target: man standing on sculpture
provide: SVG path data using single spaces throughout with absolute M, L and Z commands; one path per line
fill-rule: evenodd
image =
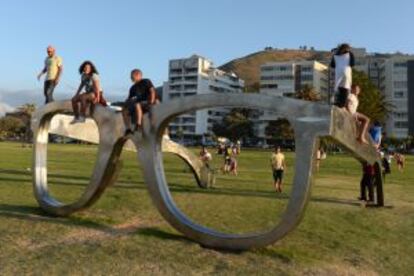
M 332 58 L 330 66 L 335 69 L 335 92 L 336 92 L 334 104 L 340 108 L 344 108 L 347 102 L 348 96 L 350 92 L 352 84 L 352 68 L 355 64 L 355 60 L 349 44 L 343 43 L 336 49 Z
M 44 85 L 44 89 L 45 101 L 46 104 L 54 101 L 53 96 L 54 89 L 55 89 L 59 82 L 61 74 L 63 69 L 63 65 L 61 57 L 57 56 L 55 53 L 55 48 L 52 46 L 47 46 L 47 56 L 43 70 L 37 75 L 39 81 L 43 74 L 46 74 Z
M 133 133 L 131 126 L 131 116 L 135 124 L 135 128 L 134 131 L 141 129 L 142 125 L 143 114 L 150 110 L 150 106 L 157 103 L 157 96 L 156 91 L 150 79 L 143 79 L 141 70 L 137 69 L 131 70 L 131 80 L 134 84 L 131 86 L 128 97 L 125 102 L 122 113 L 124 121 L 126 127 L 125 136 Z

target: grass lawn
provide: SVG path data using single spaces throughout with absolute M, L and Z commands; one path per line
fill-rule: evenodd
M 134 153 L 123 152 L 123 169 L 116 184 L 108 189 L 96 205 L 86 211 L 64 218 L 49 217 L 39 209 L 32 193 L 31 178 L 31 148 L 22 148 L 20 144 L 2 142 L 0 146 L 0 275 L 45 274 L 166 274 L 247 274 L 296 275 L 300 274 L 331 275 L 414 275 L 414 157 L 407 157 L 408 165 L 404 173 L 397 172 L 393 164 L 393 172 L 387 179 L 385 186 L 385 200 L 387 208 L 362 208 L 356 199 L 359 191 L 360 165 L 347 155 L 328 156 L 315 178 L 311 201 L 302 222 L 295 231 L 274 245 L 240 253 L 232 253 L 206 249 L 187 239 L 167 224 L 152 204 L 148 194 Z M 177 205 L 195 221 L 219 230 L 232 233 L 242 233 L 267 230 L 275 225 L 288 201 L 295 154 L 287 153 L 288 166 L 284 193 L 278 195 L 273 191 L 271 175 L 269 171 L 269 152 L 245 150 L 239 158 L 239 177 L 218 175 L 216 187 L 207 191 L 197 188 L 189 171 L 178 158 L 166 154 L 164 163 L 170 188 Z M 49 145 L 49 186 L 52 194 L 64 202 L 70 202 L 78 197 L 87 183 L 95 160 L 96 146 Z M 214 154 L 216 168 L 220 167 L 221 159 Z

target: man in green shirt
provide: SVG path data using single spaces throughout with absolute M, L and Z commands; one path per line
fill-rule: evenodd
M 54 101 L 53 97 L 53 93 L 55 88 L 59 82 L 61 74 L 63 69 L 63 65 L 61 57 L 60 57 L 55 54 L 55 48 L 52 46 L 47 46 L 47 57 L 45 60 L 45 64 L 43 69 L 37 77 L 39 81 L 42 75 L 46 74 L 44 85 L 44 94 L 46 99 L 45 102 L 46 104 Z

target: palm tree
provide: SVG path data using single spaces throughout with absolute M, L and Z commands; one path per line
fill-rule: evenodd
M 359 86 L 361 90 L 361 93 L 359 97 L 359 103 L 358 112 L 362 113 L 369 117 L 371 121 L 376 121 L 384 123 L 390 113 L 393 109 L 393 105 L 387 100 L 385 95 L 380 92 L 378 88 L 374 85 L 365 73 L 358 71 L 354 70 L 353 75 L 353 83 Z
M 23 140 L 23 146 L 25 146 L 25 143 L 30 143 L 31 137 L 32 136 L 31 129 L 31 118 L 36 109 L 36 105 L 28 103 L 23 105 L 18 108 L 18 113 L 20 113 L 20 115 L 24 123 L 25 127 L 24 135 Z

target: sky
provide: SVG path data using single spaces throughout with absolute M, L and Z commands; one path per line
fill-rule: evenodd
M 153 80 L 154 84 L 160 85 L 167 79 L 169 59 L 187 57 L 195 53 L 211 59 L 218 66 L 230 60 L 261 50 L 267 46 L 282 48 L 297 48 L 302 45 L 313 46 L 318 49 L 329 50 L 341 42 L 347 42 L 356 47 L 366 47 L 369 52 L 397 52 L 414 53 L 414 0 L 386 0 L 350 0 L 346 1 L 328 0 L 299 1 L 255 0 L 214 0 L 204 1 L 184 0 L 164 1 L 118 0 L 58 1 L 40 0 L 34 1 L 12 0 L 0 0 L 0 111 L 27 102 L 39 102 L 43 101 L 42 82 L 37 82 L 36 75 L 42 68 L 46 53 L 46 46 L 50 44 L 55 46 L 64 63 L 64 71 L 61 82 L 55 93 L 57 99 L 68 98 L 79 84 L 78 67 L 83 60 L 92 60 L 98 68 L 105 93 L 111 97 L 125 98 L 129 84 L 129 73 L 132 68 L 141 68 L 145 77 Z

